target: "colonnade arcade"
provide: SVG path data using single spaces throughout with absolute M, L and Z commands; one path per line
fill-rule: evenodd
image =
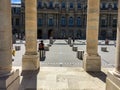
M 11 10 L 11 5 L 10 0 L 0 0 L 0 89 L 15 90 L 20 86 L 16 85 L 16 81 L 18 83 L 20 78 L 19 75 L 19 70 L 14 70 L 14 68 L 12 66 L 12 57 L 11 53 L 12 49 L 12 37 Z M 83 63 L 83 67 L 85 71 L 100 71 L 101 69 L 101 59 L 99 55 L 98 54 L 98 34 L 99 24 L 100 0 L 88 0 L 87 20 L 87 39 L 86 52 L 84 55 Z M 24 55 L 23 54 L 22 65 L 22 70 L 25 71 L 34 70 L 32 71 L 40 69 L 39 56 L 37 52 L 37 7 L 37 0 L 25 0 L 25 25 L 26 41 L 25 48 L 26 46 L 26 51 Z M 120 90 L 120 7 L 118 10 L 118 18 L 117 37 L 116 56 L 116 64 L 115 71 L 112 71 L 108 72 L 108 75 L 106 85 L 106 90 Z M 120 0 L 119 1 L 119 8 L 120 6 Z

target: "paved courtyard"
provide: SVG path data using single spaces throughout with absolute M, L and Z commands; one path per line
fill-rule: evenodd
M 78 59 L 77 56 L 77 52 L 73 51 L 72 52 L 72 47 L 71 47 L 67 44 L 66 40 L 55 40 L 54 44 L 49 48 L 49 51 L 46 51 L 46 55 L 45 60 L 44 60 L 40 62 L 41 66 L 42 66 L 46 67 L 45 66 L 57 67 L 61 66 L 59 67 L 81 67 L 82 65 L 82 60 Z M 115 50 L 114 41 L 110 41 L 110 45 L 104 45 L 104 41 L 99 41 L 100 44 L 98 46 L 98 52 L 101 57 L 102 67 L 114 67 L 115 65 Z M 21 50 L 20 51 L 16 51 L 16 54 L 15 59 L 13 63 L 13 66 L 21 66 L 22 55 L 24 55 L 25 51 L 25 49 L 24 40 L 23 43 L 20 43 L 18 40 L 16 45 L 15 43 L 14 46 L 20 46 L 21 48 Z M 74 44 L 75 47 L 78 47 L 78 50 L 83 50 L 85 51 L 86 49 L 85 40 L 76 40 Z M 107 52 L 105 52 L 101 51 L 101 47 L 107 47 Z M 44 40 L 45 45 L 49 44 L 49 40 Z
M 40 61 L 40 64 L 41 66 L 39 71 L 34 72 L 20 73 L 21 76 L 20 81 L 20 85 L 19 90 L 60 90 L 105 90 L 106 86 L 106 79 L 108 70 L 113 70 L 114 68 L 115 48 L 114 43 L 112 40 L 110 45 L 104 45 L 104 41 L 100 41 L 101 43 L 102 44 L 98 46 L 98 52 L 102 59 L 102 67 L 101 72 L 85 72 L 83 68 L 82 67 L 82 60 L 78 59 L 76 56 L 76 52 L 72 51 L 72 47 L 71 47 L 68 45 L 66 40 L 55 40 L 54 44 L 51 46 L 49 51 L 46 51 L 46 57 L 44 61 Z M 21 72 L 21 66 L 22 54 L 23 56 L 25 52 L 25 48 L 24 41 L 20 42 L 18 40 L 16 45 L 15 43 L 14 46 L 21 46 L 21 50 L 17 51 L 16 52 L 15 61 L 14 59 L 13 64 L 14 68 L 19 68 L 20 72 Z M 76 40 L 74 44 L 74 46 L 78 47 L 78 50 L 85 50 L 85 41 L 83 40 Z M 107 52 L 105 52 L 101 51 L 101 47 L 107 47 Z M 49 40 L 44 40 L 45 45 L 49 44 Z

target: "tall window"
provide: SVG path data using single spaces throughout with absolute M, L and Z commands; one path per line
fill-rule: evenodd
M 79 2 L 77 5 L 78 10 L 79 9 L 81 9 L 81 4 Z
M 112 5 L 113 4 L 109 3 L 108 8 L 112 9 Z
M 53 18 L 49 18 L 48 22 L 48 26 L 53 26 L 54 25 Z
M 117 10 L 118 9 L 117 4 L 118 3 L 114 3 L 114 10 Z
M 102 8 L 101 6 L 102 10 L 106 9 L 106 3 L 102 3 Z
M 59 4 L 57 2 L 55 5 L 55 8 L 59 9 Z
M 81 25 L 81 18 L 79 16 L 77 19 L 77 26 L 80 27 Z
M 72 27 L 73 27 L 74 23 L 73 17 L 70 17 L 69 20 L 69 26 Z
M 13 12 L 16 14 L 20 14 L 20 8 L 13 8 Z
M 65 26 L 66 25 L 66 21 L 65 17 L 62 17 L 61 20 L 61 26 Z
M 63 3 L 62 1 L 61 8 L 65 9 L 66 6 L 64 1 Z
M 19 18 L 16 18 L 16 26 L 19 26 L 20 22 Z
M 43 5 L 44 8 L 47 8 L 48 7 L 46 2 L 44 2 Z
M 106 27 L 107 26 L 106 23 L 106 19 L 101 19 L 101 27 Z
M 38 8 L 42 8 L 42 2 L 38 2 Z
M 49 8 L 53 8 L 53 2 L 51 0 L 49 3 Z
M 73 3 L 71 1 L 70 5 L 70 9 L 73 9 Z
M 43 22 L 42 24 L 42 19 L 40 17 L 38 20 L 38 26 L 42 26 Z
M 117 19 L 113 19 L 113 24 L 112 25 L 113 27 L 117 27 Z

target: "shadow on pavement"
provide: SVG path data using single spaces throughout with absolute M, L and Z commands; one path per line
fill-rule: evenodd
M 37 75 L 39 71 L 40 70 L 35 70 L 37 71 L 23 71 L 21 74 L 22 78 L 23 77 L 20 84 L 19 90 L 37 90 Z
M 45 58 L 47 57 L 42 57 L 41 56 L 40 61 L 45 61 Z
M 100 71 L 101 72 L 86 72 L 89 74 L 94 77 L 97 77 L 98 78 L 105 83 L 106 82 L 106 78 L 107 76 L 104 72 Z

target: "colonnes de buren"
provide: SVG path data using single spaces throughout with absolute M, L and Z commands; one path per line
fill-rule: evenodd
M 11 53 L 12 49 L 12 32 L 11 13 L 11 5 L 10 0 L 0 0 L 0 89 L 3 90 L 18 90 L 20 78 L 19 74 L 19 70 L 15 70 L 13 66 L 12 68 L 12 57 Z M 101 71 L 101 58 L 98 53 L 98 36 L 99 24 L 100 0 L 88 0 L 87 17 L 87 28 L 86 37 L 86 51 L 83 58 L 83 67 L 85 71 L 92 71 L 94 72 Z M 40 69 L 39 56 L 37 52 L 37 7 L 36 9 L 37 4 L 37 0 L 25 0 L 25 37 L 26 41 L 25 45 L 26 49 L 24 56 L 23 54 L 22 63 L 22 71 L 35 71 Z M 107 76 L 106 85 L 106 90 L 120 90 L 120 0 L 118 2 L 119 6 L 118 7 L 118 15 L 117 34 L 117 38 L 116 53 L 116 57 L 115 59 L 116 63 L 115 70 L 113 71 L 109 71 Z

